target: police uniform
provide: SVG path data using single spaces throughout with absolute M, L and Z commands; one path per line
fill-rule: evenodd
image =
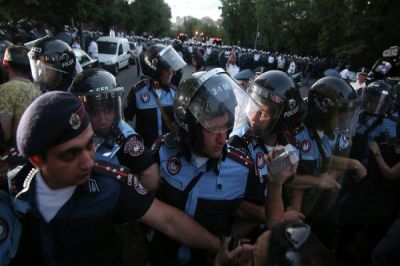
M 346 184 L 346 191 L 348 194 L 347 201 L 343 202 L 342 208 L 343 216 L 346 222 L 352 219 L 351 223 L 358 223 L 388 226 L 393 220 L 399 209 L 400 203 L 399 190 L 400 192 L 400 184 L 398 180 L 387 180 L 381 172 L 369 148 L 369 144 L 373 141 L 376 141 L 380 147 L 382 157 L 389 167 L 394 166 L 400 159 L 400 155 L 396 150 L 396 122 L 387 118 L 375 116 L 370 116 L 363 114 L 360 118 L 360 123 L 356 130 L 356 134 L 353 138 L 353 144 L 351 152 L 351 157 L 359 160 L 367 167 L 367 176 L 362 179 L 358 184 Z M 365 202 L 361 205 L 356 203 L 361 201 Z
M 257 139 L 245 134 L 247 130 L 248 126 L 243 126 L 238 129 L 235 129 L 231 134 L 228 143 L 232 146 L 246 154 L 252 159 L 254 167 L 254 178 L 247 181 L 249 182 L 248 189 L 246 196 L 246 200 L 248 200 L 258 205 L 264 205 L 267 192 L 267 185 L 268 167 L 263 157 L 269 153 L 266 147 L 261 140 Z
M 173 132 L 163 137 L 154 145 L 154 149 L 158 150 L 162 179 L 159 192 L 161 199 L 167 203 L 183 210 L 209 231 L 217 235 L 229 235 L 234 217 L 233 213 L 246 193 L 246 186 L 249 179 L 254 178 L 252 170 L 254 166 L 251 159 L 240 151 L 228 145 L 221 159 L 208 159 L 206 163 L 199 165 L 193 153 L 189 161 L 181 152 Z M 178 265 L 182 264 L 199 265 L 206 265 L 205 256 L 199 251 L 190 250 L 188 247 L 180 245 L 176 242 L 160 234 L 156 234 L 154 241 L 153 258 L 157 256 L 159 261 L 154 265 Z
M 145 145 L 149 147 L 161 136 L 171 131 L 171 125 L 173 122 L 173 110 L 172 106 L 175 98 L 176 93 L 174 87 L 164 88 L 161 91 L 161 96 L 158 96 L 154 88 L 151 87 L 148 80 L 142 80 L 141 82 L 137 83 L 130 93 L 127 100 L 127 106 L 124 112 L 125 120 L 132 120 L 135 115 L 136 117 L 136 124 L 135 129 L 143 138 Z M 169 120 L 167 123 L 165 120 L 156 100 L 158 99 L 165 113 Z
M 327 171 L 329 157 L 332 156 L 332 145 L 330 139 L 325 132 L 321 138 L 318 134 L 317 131 L 303 124 L 303 126 L 298 128 L 295 137 L 296 145 L 300 153 L 297 174 L 302 175 L 307 175 L 318 176 Z M 318 211 L 315 207 L 322 195 L 323 191 L 321 189 L 314 188 L 310 189 L 305 189 L 302 202 L 302 212 L 311 219 L 312 217 L 311 213 L 313 210 Z
M 397 137 L 396 129 L 397 125 L 396 121 L 384 117 L 370 116 L 363 114 L 360 117 L 360 122 L 356 129 L 356 134 L 353 138 L 353 145 L 352 149 L 353 157 L 360 160 L 364 165 L 368 165 L 370 152 L 369 148 L 369 144 L 382 134 L 387 134 L 388 137 L 392 139 Z
M 133 173 L 140 173 L 156 162 L 156 160 L 151 150 L 144 146 L 142 138 L 124 121 L 120 121 L 117 128 L 117 137 L 97 138 L 95 142 L 99 144 L 96 147 L 96 160 L 101 160 L 109 162 L 113 164 L 119 164 L 130 168 Z
M 63 205 L 54 218 L 47 223 L 40 214 L 36 201 L 35 178 L 39 174 L 29 163 L 13 179 L 12 184 L 19 199 L 29 204 L 30 208 L 23 220 L 23 233 L 20 248 L 17 255 L 16 262 L 25 265 L 117 265 L 119 255 L 112 244 L 116 241 L 112 227 L 113 223 L 130 221 L 141 218 L 150 207 L 153 201 L 153 197 L 140 183 L 136 177 L 127 175 L 120 167 L 113 168 L 107 164 L 97 163 L 96 167 L 102 169 L 109 168 L 110 174 L 105 175 L 94 173 L 86 183 L 78 186 L 69 200 Z M 114 169 L 118 172 L 113 174 Z
M 8 265 L 15 256 L 17 251 L 20 239 L 21 231 L 21 224 L 19 220 L 16 216 L 16 212 L 23 213 L 25 212 L 24 204 L 21 205 L 20 201 L 16 201 L 5 191 L 0 189 L 0 265 Z
M 29 163 L 10 175 L 12 195 L 17 199 L 26 203 L 29 207 L 22 220 L 23 231 L 19 249 L 15 261 L 15 265 L 118 265 L 120 259 L 114 244 L 114 234 L 112 224 L 138 219 L 146 213 L 152 204 L 154 198 L 126 168 L 100 162 L 96 162 L 90 178 L 84 183 L 75 187 L 72 194 L 65 203 L 60 206 L 54 217 L 46 221 L 39 205 L 40 196 L 38 190 L 41 173 Z M 17 146 L 23 156 L 30 157 L 42 153 L 55 145 L 60 144 L 77 137 L 89 126 L 89 118 L 79 99 L 69 93 L 61 92 L 49 92 L 36 99 L 28 108 L 22 117 L 17 132 Z

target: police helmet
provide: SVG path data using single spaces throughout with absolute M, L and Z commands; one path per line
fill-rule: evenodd
M 380 116 L 385 115 L 389 107 L 394 96 L 394 92 L 391 85 L 383 81 L 374 81 L 367 86 L 364 90 L 362 94 L 361 101 L 361 110 L 369 114 L 374 115 L 378 115 Z
M 260 75 L 249 88 L 247 92 L 252 99 L 261 104 L 268 107 L 268 113 L 270 117 L 270 121 L 267 127 L 260 132 L 255 135 L 265 135 L 272 131 L 275 127 L 280 128 L 284 126 L 295 126 L 304 119 L 307 111 L 307 107 L 301 96 L 300 90 L 286 73 L 278 70 L 271 70 Z
M 177 51 L 182 51 L 183 49 L 182 41 L 178 39 L 175 39 L 172 43 L 173 48 Z
M 174 49 L 171 45 L 167 46 L 160 44 L 154 44 L 148 48 L 145 52 L 140 55 L 140 64 L 142 68 L 143 74 L 158 82 L 161 82 L 160 77 L 163 70 L 171 70 L 176 71 L 183 68 L 186 64 L 185 62 Z
M 235 119 L 245 104 L 247 96 L 237 83 L 234 82 L 227 72 L 220 68 L 216 68 L 206 72 L 204 71 L 195 73 L 181 83 L 176 92 L 176 99 L 173 106 L 175 119 L 178 130 L 178 134 L 183 147 L 186 151 L 194 149 L 200 152 L 203 146 L 202 128 L 214 133 L 225 132 L 230 132 L 234 125 Z M 214 124 L 212 119 L 228 114 L 228 121 L 223 126 Z
M 40 87 L 42 91 L 50 91 L 55 90 L 66 91 L 70 86 L 75 73 L 76 58 L 70 46 L 66 43 L 60 40 L 54 39 L 56 38 L 46 36 L 36 41 L 28 54 L 30 62 L 33 79 Z
M 314 124 L 319 124 L 323 126 L 325 130 L 332 130 L 341 125 L 333 125 L 332 122 L 334 117 L 341 116 L 341 123 L 346 123 L 343 126 L 343 130 L 350 131 L 353 129 L 355 117 L 358 114 L 357 109 L 356 92 L 350 85 L 343 80 L 335 77 L 323 77 L 313 84 L 308 94 L 308 121 Z
M 117 132 L 117 127 L 122 120 L 122 96 L 124 92 L 124 88 L 117 85 L 116 78 L 110 73 L 101 69 L 88 69 L 78 74 L 74 79 L 70 89 L 70 92 L 77 96 L 82 100 L 89 115 L 94 130 L 96 135 L 104 137 Z

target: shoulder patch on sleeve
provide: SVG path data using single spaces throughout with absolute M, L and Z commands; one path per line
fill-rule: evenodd
M 229 145 L 228 144 L 227 151 L 227 157 L 228 157 L 232 159 L 249 168 L 253 168 L 254 167 L 254 163 L 250 157 L 245 153 L 236 148 Z
M 102 161 L 96 161 L 94 165 L 93 171 L 104 176 L 112 179 L 124 185 L 134 188 L 139 194 L 144 195 L 148 193 L 148 192 L 142 185 L 137 177 L 133 174 L 132 174 L 128 168 L 123 166 L 112 164 L 108 162 Z
M 124 147 L 124 153 L 131 155 L 132 157 L 136 157 L 142 155 L 145 149 L 144 144 L 142 138 L 138 135 L 133 135 L 127 140 L 126 141 Z

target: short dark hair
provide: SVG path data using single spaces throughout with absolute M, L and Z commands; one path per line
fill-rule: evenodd
M 6 52 L 4 56 L 4 63 L 5 63 L 12 69 L 16 71 L 21 72 L 24 74 L 30 74 L 31 70 L 29 60 L 27 55 L 28 51 L 26 47 L 18 45 L 12 45 L 6 49 Z

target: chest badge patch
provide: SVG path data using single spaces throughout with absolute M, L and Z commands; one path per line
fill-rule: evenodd
M 140 182 L 136 176 L 134 176 L 133 179 L 133 184 L 136 191 L 137 192 L 142 195 L 146 195 L 148 193 L 147 189 L 143 187 L 143 186 Z M 129 181 L 128 182 L 129 184 Z
M 134 136 L 128 140 L 125 144 L 124 149 L 124 153 L 129 153 L 131 156 L 136 157 L 140 155 L 144 152 L 144 145 L 142 141 L 138 138 L 135 136 Z
M 172 175 L 175 175 L 180 172 L 181 166 L 180 160 L 176 157 L 174 157 L 176 156 L 172 157 L 168 160 L 167 167 L 168 172 Z
M 146 92 L 145 92 L 141 94 L 141 99 L 143 103 L 148 103 L 150 99 L 149 94 Z
M 300 147 L 302 152 L 306 153 L 310 151 L 311 149 L 311 144 L 310 140 L 306 140 L 302 141 L 302 142 Z
M 258 169 L 260 169 L 264 168 L 265 165 L 264 154 L 263 152 L 258 152 L 256 155 L 256 164 Z

